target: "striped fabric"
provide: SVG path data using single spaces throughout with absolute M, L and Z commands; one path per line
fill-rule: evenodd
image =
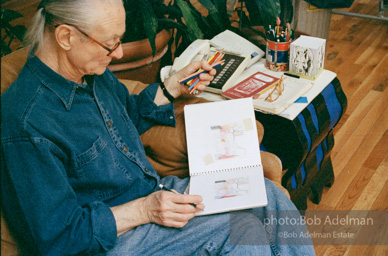
M 347 99 L 341 87 L 339 80 L 336 78 L 293 120 L 289 120 L 276 115 L 271 115 L 262 113 L 256 111 L 256 118 L 263 124 L 265 132 L 261 147 L 262 150 L 271 152 L 275 154 L 282 160 L 283 168 L 286 171 L 283 177 L 282 185 L 286 187 L 290 193 L 292 200 L 299 209 L 304 211 L 307 207 L 307 198 L 311 198 L 314 203 L 319 203 L 321 197 L 322 191 L 325 186 L 331 186 L 334 181 L 334 177 L 330 154 L 334 144 L 333 129 L 337 124 L 346 110 L 347 104 Z

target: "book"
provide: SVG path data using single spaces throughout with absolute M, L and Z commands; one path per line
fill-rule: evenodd
M 234 85 L 236 80 L 239 76 L 244 70 L 247 66 L 251 57 L 247 54 L 237 54 L 226 52 L 223 58 L 224 62 L 225 61 L 224 65 L 220 66 L 221 67 L 216 68 L 216 74 L 214 78 L 211 82 L 206 88 L 205 90 L 211 92 L 220 94 L 228 89 Z
M 279 78 L 266 74 L 262 72 L 257 72 L 244 80 L 238 83 L 234 86 L 222 93 L 222 95 L 228 98 L 233 99 L 252 97 L 256 98 L 270 89 L 277 84 L 280 80 Z
M 189 189 L 189 194 L 201 195 L 206 208 L 196 215 L 205 215 L 264 206 L 268 204 L 261 159 L 253 105 L 251 98 L 186 105 L 184 109 L 190 178 Z
M 283 76 L 284 80 L 283 79 L 283 84 L 284 88 L 282 94 L 278 98 L 278 99 L 272 102 L 267 101 L 266 99 L 268 96 L 275 88 L 269 90 L 262 94 L 257 98 L 253 99 L 254 108 L 256 110 L 272 114 L 279 114 L 282 112 L 295 102 L 303 95 L 309 90 L 313 87 L 313 83 L 311 80 L 295 78 L 287 76 Z
M 271 75 L 260 71 L 253 74 L 222 93 L 223 96 L 229 99 L 235 99 L 251 97 L 253 100 L 254 109 L 260 111 L 273 114 L 279 114 L 296 101 L 301 96 L 311 89 L 313 82 L 309 80 L 290 77 L 291 76 L 282 76 L 282 81 L 280 81 L 280 77 L 275 77 L 275 75 Z M 277 100 L 270 102 L 266 100 L 269 94 L 275 89 L 274 87 L 281 82 L 283 83 L 283 91 Z

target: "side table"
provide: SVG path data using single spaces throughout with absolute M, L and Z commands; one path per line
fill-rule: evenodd
M 281 184 L 289 191 L 292 200 L 298 209 L 303 210 L 307 209 L 307 201 L 309 197 L 313 203 L 319 204 L 324 186 L 331 186 L 334 181 L 334 174 L 331 159 L 331 151 L 334 145 L 333 129 L 337 125 L 347 108 L 347 100 L 336 74 L 328 70 L 324 70 L 315 81 L 312 88 L 303 95 L 307 102 L 303 102 L 294 103 L 278 115 L 255 111 L 257 120 L 264 126 L 264 136 L 260 146 L 262 151 L 267 151 L 275 154 L 281 159 L 284 173 Z M 243 72 L 236 81 L 236 84 L 258 71 L 264 72 L 279 78 L 283 73 L 270 71 L 264 67 L 264 61 L 262 60 Z M 199 96 L 213 102 L 226 99 L 222 95 L 204 92 Z
M 313 203 L 319 204 L 321 198 L 323 187 L 332 185 L 334 181 L 334 177 L 333 168 L 330 155 L 334 144 L 333 129 L 337 124 L 346 110 L 347 104 L 347 99 L 341 87 L 340 81 L 335 77 L 296 117 L 291 120 L 278 115 L 272 115 L 256 111 L 256 118 L 263 124 L 265 132 L 263 140 L 261 144 L 261 150 L 271 152 L 277 155 L 282 161 L 284 173 L 282 181 L 282 185 L 290 192 L 291 199 L 299 210 L 304 210 L 307 208 L 307 200 L 309 196 Z

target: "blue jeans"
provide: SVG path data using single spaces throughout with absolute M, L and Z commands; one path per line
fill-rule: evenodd
M 279 233 L 284 231 L 281 226 L 276 226 L 267 225 L 264 219 L 267 212 L 277 212 L 277 218 L 281 218 L 284 210 L 291 210 L 296 212 L 296 208 L 283 192 L 276 187 L 272 182 L 266 179 L 266 187 L 268 198 L 268 205 L 254 210 L 254 214 L 250 214 L 242 215 L 238 218 L 231 213 L 204 216 L 192 218 L 185 227 L 180 229 L 166 227 L 154 224 L 149 224 L 143 225 L 129 231 L 118 238 L 117 243 L 114 248 L 108 251 L 106 255 L 192 255 L 288 255 L 315 255 L 314 248 L 310 239 L 304 239 L 298 243 L 289 244 L 283 243 L 277 244 L 280 240 L 275 238 L 279 237 Z M 180 179 L 173 176 L 169 176 L 162 179 L 162 183 L 182 193 L 187 186 L 189 179 Z M 307 228 L 301 224 L 291 228 L 296 232 L 306 232 Z M 232 222 L 238 222 L 238 228 L 236 228 L 236 223 L 232 224 L 235 228 L 231 229 Z M 257 243 L 247 241 L 257 240 Z

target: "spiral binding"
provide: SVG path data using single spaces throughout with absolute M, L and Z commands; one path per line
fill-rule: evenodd
M 213 170 L 202 172 L 194 173 L 189 176 L 199 176 L 209 174 L 211 174 L 223 172 L 228 172 L 240 170 L 244 169 L 248 169 L 261 166 L 261 164 L 258 164 L 254 165 L 238 167 L 223 169 Z

